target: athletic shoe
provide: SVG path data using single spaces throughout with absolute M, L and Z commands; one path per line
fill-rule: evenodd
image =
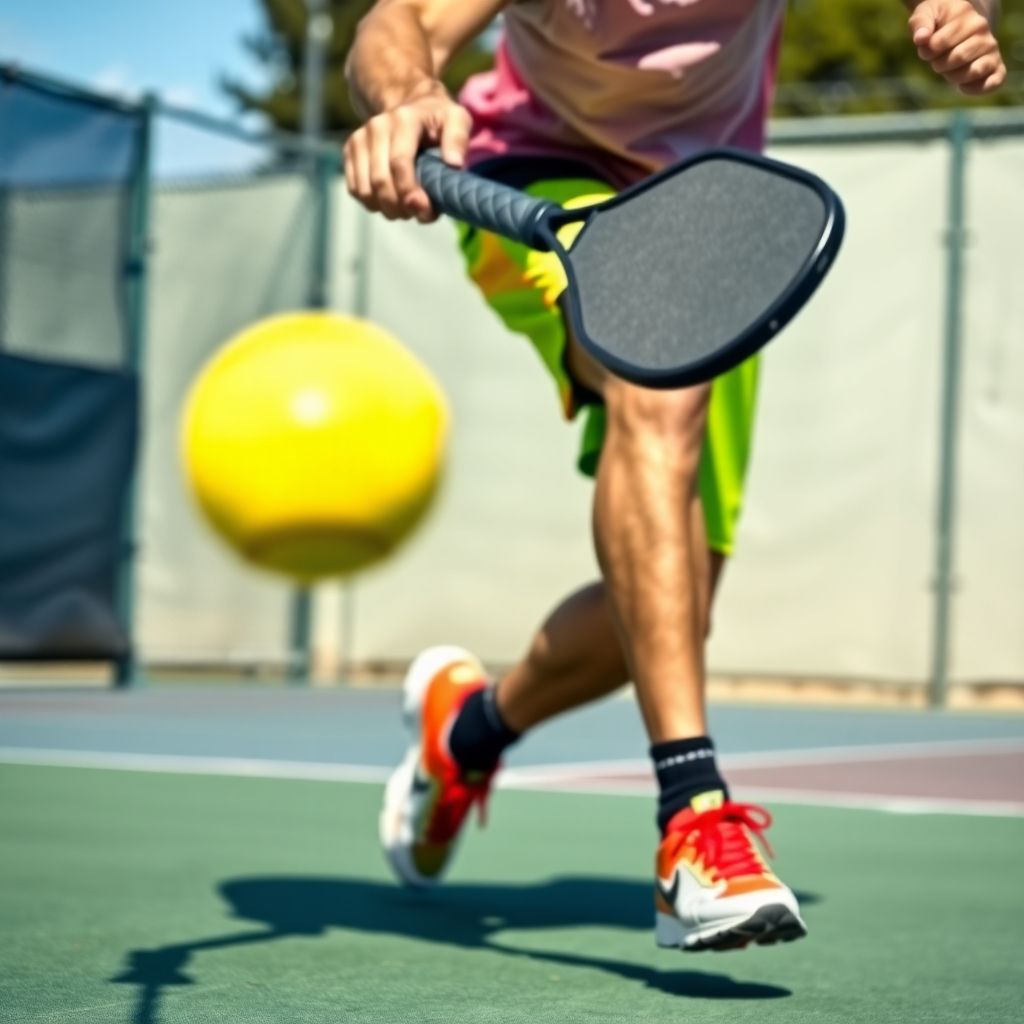
M 388 781 L 379 823 L 380 838 L 387 859 L 401 882 L 416 886 L 431 886 L 439 881 L 452 858 L 462 827 L 473 804 L 478 805 L 481 823 L 495 770 L 465 776 L 450 754 L 448 740 L 453 723 L 466 698 L 488 684 L 486 674 L 478 659 L 459 647 L 445 646 L 427 649 L 414 660 L 404 681 L 403 716 L 413 738 L 405 757 Z
M 771 823 L 771 815 L 759 806 L 725 801 L 717 791 L 696 798 L 693 805 L 677 813 L 669 822 L 656 859 L 656 944 L 688 951 L 740 949 L 752 942 L 764 945 L 801 938 L 807 933 L 794 894 L 769 869 L 754 839 L 755 835 L 771 856 L 771 851 L 762 833 Z

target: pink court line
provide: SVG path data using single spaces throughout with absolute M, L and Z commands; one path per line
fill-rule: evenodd
M 741 801 L 749 800 L 770 805 L 799 805 L 819 808 L 860 810 L 907 815 L 941 814 L 946 815 L 990 817 L 1024 817 L 1024 802 L 977 799 L 968 800 L 932 797 L 898 797 L 880 794 L 742 786 L 735 789 L 734 794 Z M 654 785 L 638 786 L 635 779 L 624 779 L 618 782 L 613 777 L 603 780 L 582 781 L 576 784 L 568 782 L 530 782 L 506 784 L 503 788 L 532 790 L 551 793 L 628 797 L 654 797 Z
M 719 760 L 724 769 L 741 768 L 766 768 L 838 763 L 859 763 L 908 759 L 930 759 L 938 757 L 959 757 L 1024 752 L 1024 739 L 1004 740 L 928 741 L 912 743 L 812 748 L 722 755 Z M 572 780 L 633 777 L 647 779 L 654 779 L 649 760 L 624 759 L 616 760 L 564 763 L 509 770 L 505 775 L 525 784 L 542 782 L 549 783 Z

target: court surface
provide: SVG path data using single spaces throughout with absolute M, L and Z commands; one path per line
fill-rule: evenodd
M 737 797 L 761 800 L 773 809 L 778 871 L 801 895 L 811 935 L 799 944 L 721 954 L 685 954 L 655 949 L 651 930 L 653 807 L 642 733 L 633 703 L 619 698 L 544 727 L 510 755 L 507 786 L 493 797 L 486 829 L 472 826 L 448 885 L 426 894 L 394 886 L 377 849 L 375 826 L 382 778 L 403 747 L 395 692 L 164 686 L 131 693 L 0 690 L 0 1021 L 156 1022 L 741 1021 L 1016 1021 L 1024 985 L 1024 885 L 1024 717 L 734 706 L 713 709 L 713 725 Z

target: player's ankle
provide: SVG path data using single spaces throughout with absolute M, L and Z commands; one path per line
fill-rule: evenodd
M 487 686 L 476 691 L 467 698 L 459 711 L 451 730 L 448 743 L 452 757 L 463 772 L 485 772 L 493 769 L 506 749 L 519 739 L 520 733 L 511 728 L 504 719 L 497 705 L 494 686 Z
M 660 832 L 664 832 L 670 820 L 685 808 L 700 810 L 719 805 L 729 798 L 728 788 L 718 769 L 713 742 L 708 735 L 662 742 L 651 745 L 650 752 L 659 786 L 657 821 Z

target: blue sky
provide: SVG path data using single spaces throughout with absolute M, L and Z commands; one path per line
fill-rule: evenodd
M 231 100 L 218 87 L 219 76 L 225 72 L 254 84 L 260 84 L 261 72 L 242 47 L 241 38 L 261 26 L 258 0 L 0 0 L 0 61 L 16 61 L 29 70 L 39 71 L 102 91 L 133 97 L 151 89 L 170 102 L 234 119 L 237 113 Z M 158 136 L 158 164 L 164 171 L 181 173 L 241 169 L 254 157 L 249 148 L 220 142 L 195 131 L 165 129 L 163 142 Z
M 259 72 L 241 47 L 240 38 L 261 24 L 257 0 L 0 0 L 0 57 L 105 91 L 132 94 L 151 87 L 172 101 L 217 113 L 232 113 L 230 101 L 217 88 L 218 75 L 226 71 L 258 82 Z

